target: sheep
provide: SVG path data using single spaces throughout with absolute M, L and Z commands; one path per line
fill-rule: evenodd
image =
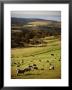
M 18 64 L 16 63 L 14 62 L 14 64 Z
M 41 62 L 41 60 L 38 61 Z
M 20 65 L 17 65 L 17 67 L 20 67 Z
M 29 65 L 29 67 L 34 67 L 30 65 Z
M 46 61 L 49 62 L 49 60 Z
M 29 67 L 27 68 L 25 68 L 24 71 L 26 72 L 31 70 L 31 68 Z
M 24 75 L 25 70 L 17 69 L 16 68 L 17 75 L 17 77 L 19 73 L 23 73 Z
M 61 57 L 60 56 L 59 61 L 61 61 Z
M 35 64 L 33 64 L 33 66 L 38 66 Z
M 59 61 L 61 61 L 60 58 Z
M 48 64 L 53 65 L 51 63 Z
M 33 66 L 29 66 L 30 69 L 33 70 Z
M 44 68 L 41 68 L 41 70 L 44 70 Z
M 49 70 L 54 70 L 54 66 L 52 64 L 49 68 Z
M 23 73 L 24 74 L 26 72 L 31 70 L 31 67 L 27 67 L 29 68 L 24 68 L 23 70 L 19 69 L 16 69 L 17 73 L 17 77 L 19 73 Z
M 50 54 L 53 56 L 54 56 L 54 54 Z
M 38 70 L 38 67 L 35 66 L 34 69 Z

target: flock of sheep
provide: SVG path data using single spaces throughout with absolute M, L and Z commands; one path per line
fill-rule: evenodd
M 31 64 L 33 65 L 30 65 L 27 67 L 23 69 L 16 69 L 17 76 L 20 74 L 25 74 L 23 73 L 31 71 L 36 70 L 44 70 L 44 68 L 39 69 L 37 65 L 35 64 Z M 49 63 L 50 67 L 49 65 L 49 70 L 54 70 L 55 68 L 55 66 L 53 64 Z M 54 54 L 51 54 L 51 56 L 54 56 Z M 47 62 L 49 62 L 48 59 Z M 60 59 L 59 60 L 60 62 Z
M 24 73 L 35 69 L 38 70 L 38 68 L 36 64 L 32 64 L 34 65 L 30 65 L 22 70 L 20 69 L 16 69 L 17 73 L 17 77 L 19 73 L 23 73 L 24 75 Z
M 35 70 L 39 70 L 39 69 L 36 64 L 32 64 L 34 65 L 29 65 L 29 66 L 23 69 L 16 69 L 17 77 L 18 75 L 19 74 L 23 73 L 24 74 L 26 72 Z M 49 70 L 54 70 L 54 65 L 50 65 Z M 45 70 L 43 68 L 40 70 Z

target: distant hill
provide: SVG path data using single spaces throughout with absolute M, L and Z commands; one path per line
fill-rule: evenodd
M 45 25 L 46 24 L 51 26 L 54 25 L 52 26 L 56 26 L 60 27 L 61 25 L 60 26 L 61 23 L 57 21 L 47 20 L 43 19 L 31 18 L 20 18 L 12 17 L 11 19 L 11 23 L 12 25 L 16 24 L 14 25 L 18 24 L 21 25 L 25 24 L 36 25 Z
M 31 30 L 37 31 L 41 30 L 42 31 L 48 31 L 49 33 L 53 32 L 54 34 L 56 32 L 60 34 L 61 32 L 61 23 L 57 21 L 48 20 L 33 18 L 18 18 L 12 17 L 11 19 L 11 23 L 12 27 L 11 27 L 14 32 L 18 32 L 16 31 L 21 32 L 23 30 L 33 31 Z
M 21 23 L 22 24 L 35 21 L 45 21 L 43 19 L 39 19 L 27 18 L 20 18 L 12 17 L 11 19 L 11 23 L 14 24 L 20 24 Z

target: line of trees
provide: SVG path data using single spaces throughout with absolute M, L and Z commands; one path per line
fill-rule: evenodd
M 29 44 L 40 44 L 44 42 L 40 39 L 45 37 L 48 36 L 56 36 L 61 34 L 61 28 L 57 27 L 53 27 L 43 26 L 39 26 L 37 27 L 26 27 L 20 28 L 20 30 L 15 29 L 14 31 L 12 28 L 11 33 L 11 46 L 12 48 L 21 47 L 28 47 Z

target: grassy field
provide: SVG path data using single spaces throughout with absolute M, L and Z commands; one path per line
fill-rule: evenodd
M 61 57 L 61 42 L 59 38 L 56 38 L 53 36 L 49 37 L 45 37 L 44 40 L 46 42 L 47 42 L 46 46 L 40 47 L 39 46 L 24 48 L 13 48 L 11 51 L 11 78 L 14 79 L 60 79 L 61 77 L 61 59 L 60 61 Z M 25 74 L 19 74 L 17 77 L 16 69 L 23 69 L 29 66 L 30 65 L 34 65 L 32 64 L 36 64 L 38 68 L 38 70 L 33 70 L 23 73 Z M 50 64 L 54 65 L 54 70 L 49 70 Z M 54 54 L 54 56 L 50 55 L 53 54 Z

